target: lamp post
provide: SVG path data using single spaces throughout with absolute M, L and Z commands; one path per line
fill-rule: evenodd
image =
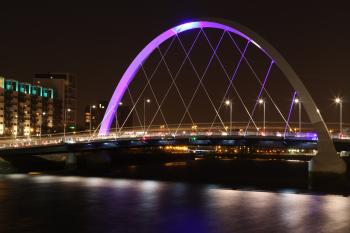
M 146 134 L 146 104 L 152 103 L 150 102 L 152 101 L 148 98 L 146 99 L 144 99 L 143 108 L 143 118 L 144 130 L 144 134 Z
M 295 104 L 298 104 L 298 108 L 299 112 L 298 111 L 299 121 L 299 133 L 301 133 L 301 102 L 299 98 L 295 98 L 294 101 Z
M 229 106 L 230 110 L 229 108 L 230 112 L 230 116 L 229 131 L 229 135 L 233 134 L 232 133 L 232 101 L 228 99 L 225 101 L 225 105 L 228 106 Z
M 25 103 L 23 106 L 23 116 L 22 120 L 23 128 L 23 135 L 28 137 L 29 139 L 31 135 L 30 134 L 31 125 L 30 122 L 31 124 L 30 113 L 29 116 L 28 127 L 26 127 L 26 119 L 28 119 L 28 111 L 26 109 L 27 105 Z
M 118 119 L 118 113 L 116 108 L 115 114 L 116 124 L 115 139 L 117 139 L 118 131 L 119 124 Z M 123 102 L 119 102 L 119 106 L 122 106 L 123 104 Z
M 342 127 L 342 102 L 343 102 L 341 98 L 339 97 L 337 97 L 337 99 L 336 97 L 334 101 L 337 105 L 338 103 L 340 108 L 338 109 L 340 110 L 339 115 L 340 113 L 339 118 L 339 125 L 340 137 L 342 134 L 342 130 L 343 132 Z
M 66 140 L 66 132 L 67 118 L 67 112 L 70 112 L 72 110 L 69 108 L 67 109 L 65 109 L 64 114 L 64 143 Z
M 92 109 L 95 109 L 96 107 L 96 105 L 90 105 L 89 108 L 90 106 L 89 111 L 90 115 L 89 128 L 89 132 L 90 138 L 91 140 L 92 128 Z
M 44 117 L 46 114 L 46 112 L 42 112 L 41 118 L 40 131 L 40 139 L 42 135 L 42 129 L 43 125 Z
M 264 99 L 260 98 L 258 101 L 259 104 L 262 105 L 263 105 L 263 132 L 265 135 L 266 127 L 266 101 Z

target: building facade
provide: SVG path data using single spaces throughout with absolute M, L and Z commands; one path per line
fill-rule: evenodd
M 53 125 L 55 125 L 55 130 L 58 132 L 62 131 L 65 124 L 68 129 L 75 129 L 77 121 L 77 81 L 76 76 L 70 73 L 48 73 L 44 74 L 36 74 L 33 81 L 35 85 L 41 85 L 46 87 L 50 87 L 55 93 L 53 106 L 54 106 L 53 110 L 54 112 Z
M 5 78 L 0 76 L 0 135 L 4 135 L 5 131 L 5 108 L 4 110 L 5 104 L 5 98 L 4 100 L 5 91 L 4 87 L 5 87 Z
M 4 77 L 0 77 L 0 136 L 39 136 L 48 133 L 52 133 L 53 126 L 53 98 L 54 94 L 53 89 L 35 85 L 32 85 L 28 83 L 23 83 L 10 79 L 5 79 Z

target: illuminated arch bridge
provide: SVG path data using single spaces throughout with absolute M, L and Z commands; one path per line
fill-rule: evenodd
M 327 172 L 344 173 L 346 169 L 344 162 L 340 159 L 336 152 L 328 130 L 314 101 L 298 76 L 293 69 L 276 49 L 260 36 L 247 28 L 234 22 L 218 19 L 207 19 L 187 23 L 174 27 L 162 33 L 145 46 L 128 67 L 118 84 L 110 101 L 99 130 L 99 136 L 109 135 L 113 121 L 116 121 L 115 137 L 127 132 L 125 125 L 129 117 L 133 116 L 139 124 L 139 133 L 150 136 L 152 132 L 161 132 L 165 135 L 174 137 L 187 131 L 205 132 L 209 136 L 217 132 L 232 133 L 232 128 L 239 128 L 239 134 L 246 135 L 253 131 L 263 134 L 267 133 L 265 115 L 265 103 L 272 107 L 279 117 L 284 126 L 278 131 L 283 136 L 292 128 L 290 121 L 295 103 L 299 101 L 302 105 L 318 138 L 318 154 L 310 164 L 310 172 Z M 280 106 L 278 98 L 274 98 L 268 86 L 274 86 L 268 81 L 274 67 L 279 68 L 280 74 L 286 77 L 286 86 L 290 86 L 292 90 L 286 111 Z M 130 107 L 130 111 L 122 122 L 115 117 L 119 106 L 127 102 Z M 197 56 L 198 61 L 206 61 L 204 66 L 196 64 L 193 53 L 198 47 L 204 44 L 208 59 L 204 59 L 204 52 Z M 264 108 L 263 124 L 257 120 L 257 110 L 260 103 Z M 244 115 L 247 123 L 238 127 L 232 118 Z M 223 44 L 230 44 L 235 51 L 235 56 L 226 55 L 229 49 L 221 50 Z M 182 52 L 183 59 L 169 56 L 175 47 Z M 248 81 L 248 71 L 254 79 L 256 87 Z M 230 119 L 225 111 L 225 105 L 230 107 Z M 244 74 L 245 78 L 243 82 L 238 79 L 239 74 Z M 149 109 L 148 104 L 151 100 L 155 109 Z M 233 117 L 232 108 L 233 101 L 235 101 L 235 112 Z M 277 91 L 283 91 L 284 87 L 278 84 Z M 208 90 L 222 85 L 220 90 Z M 193 35 L 190 41 L 185 36 L 189 34 Z M 152 73 L 146 70 L 152 66 Z M 195 97 L 202 94 L 197 102 Z M 257 54 L 256 58 L 251 58 L 252 54 Z M 187 67 L 192 72 L 184 72 Z M 239 114 L 236 105 L 241 107 Z M 226 58 L 220 57 L 220 51 Z M 144 83 L 136 83 L 142 79 Z M 159 84 L 163 81 L 168 84 Z M 206 100 L 208 104 L 202 104 Z M 215 31 L 215 35 L 210 31 Z M 193 87 L 186 90 L 189 86 Z

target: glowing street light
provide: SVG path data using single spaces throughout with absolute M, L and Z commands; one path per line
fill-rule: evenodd
M 265 135 L 266 127 L 266 101 L 262 98 L 261 97 L 258 101 L 259 104 L 262 105 L 263 105 L 263 132 Z
M 44 117 L 46 114 L 46 112 L 42 112 L 41 118 L 40 131 L 40 139 L 42 135 L 42 129 L 43 125 Z
M 151 99 L 147 98 L 148 99 L 144 99 L 143 108 L 143 117 L 144 131 L 144 135 L 146 132 L 146 104 L 150 104 L 151 103 Z
M 299 133 L 301 133 L 301 102 L 299 98 L 295 98 L 294 101 L 294 103 L 298 105 L 299 115 Z
M 118 119 L 118 113 L 116 108 L 115 115 L 116 124 L 115 135 L 115 141 L 117 139 L 118 131 L 119 124 Z M 119 106 L 122 106 L 123 104 L 123 102 L 119 102 Z
M 71 110 L 72 109 L 68 108 L 64 110 L 64 143 L 66 140 L 66 132 L 67 118 L 67 112 L 71 112 Z
M 339 104 L 340 109 L 339 107 L 340 112 L 339 115 L 340 113 L 339 120 L 339 125 L 340 137 L 342 134 L 342 102 L 343 102 L 341 98 L 340 97 L 336 97 L 334 100 L 334 102 L 337 104 Z
M 95 109 L 96 107 L 96 105 L 90 105 L 89 108 L 90 106 L 89 110 L 90 116 L 89 127 L 89 131 L 90 137 L 91 139 L 92 129 L 92 109 Z
M 230 110 L 230 118 L 229 131 L 229 135 L 231 135 L 232 131 L 232 101 L 228 99 L 225 101 L 225 105 L 228 106 L 229 106 Z

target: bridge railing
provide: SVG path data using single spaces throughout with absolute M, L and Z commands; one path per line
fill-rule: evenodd
M 284 134 L 284 129 L 276 124 L 274 125 L 270 122 L 269 130 L 265 132 L 251 128 L 246 133 L 243 129 L 243 123 L 235 122 L 230 132 L 228 128 L 223 129 L 222 125 L 212 125 L 208 123 L 200 123 L 195 125 L 189 124 L 185 124 L 180 127 L 176 125 L 169 125 L 166 129 L 164 125 L 155 125 L 146 132 L 144 131 L 144 127 L 139 126 L 135 127 L 124 127 L 122 130 L 118 128 L 111 129 L 110 134 L 103 136 L 99 135 L 95 132 L 86 131 L 74 132 L 63 134 L 53 134 L 43 135 L 40 137 L 22 137 L 12 138 L 14 137 L 0 139 L 0 148 L 33 147 L 38 146 L 58 144 L 69 143 L 80 143 L 102 140 L 107 140 L 148 138 L 171 137 L 191 137 L 204 136 L 209 137 L 220 136 L 261 136 L 290 137 L 307 138 L 313 140 L 317 140 L 317 135 L 312 132 L 306 132 L 290 131 Z M 350 135 L 345 135 L 333 134 L 333 138 L 340 139 L 350 139 Z

